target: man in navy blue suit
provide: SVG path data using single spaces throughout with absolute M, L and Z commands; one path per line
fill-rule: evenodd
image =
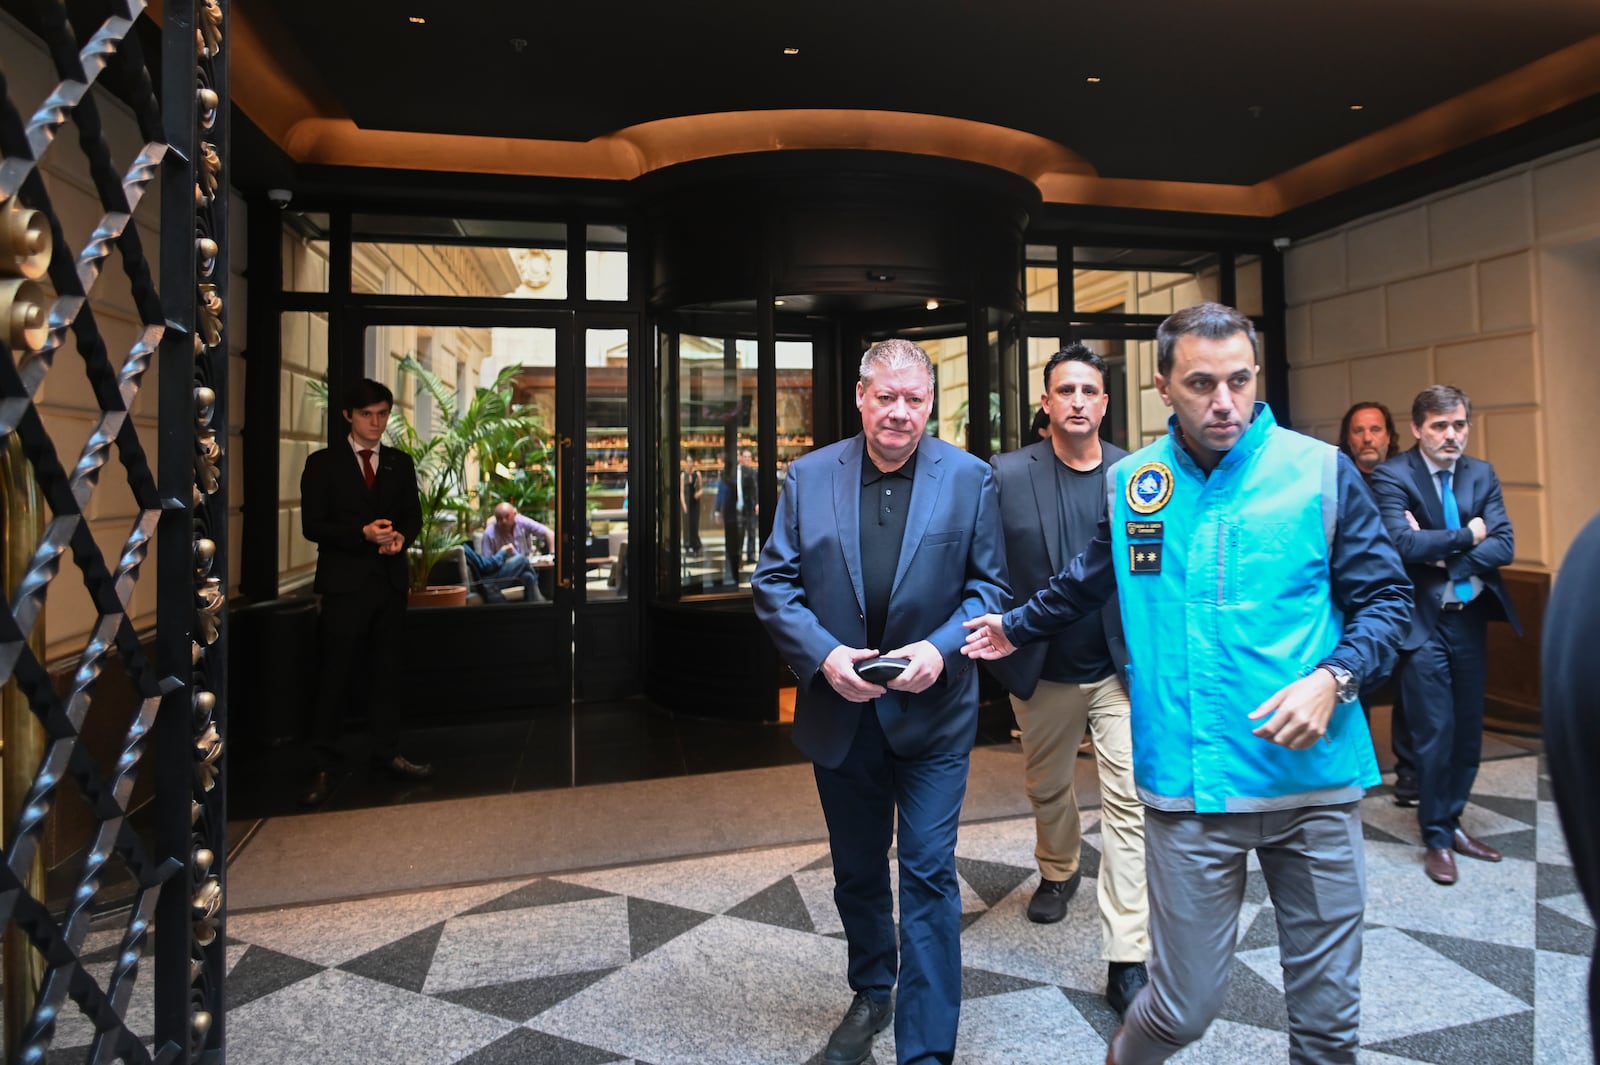
M 1514 536 L 1493 466 L 1464 454 L 1471 426 L 1471 400 L 1455 386 L 1432 385 L 1416 395 L 1412 410 L 1412 430 L 1418 446 L 1378 466 L 1371 482 L 1386 527 L 1415 586 L 1414 611 L 1403 645 L 1397 681 L 1416 753 L 1419 798 L 1418 815 L 1425 851 L 1424 870 L 1433 881 L 1447 885 L 1457 881 L 1456 854 L 1491 862 L 1502 860 L 1499 850 L 1465 833 L 1460 821 L 1480 764 L 1488 621 L 1509 621 L 1520 635 L 1520 625 L 1498 571 L 1514 559 Z
M 798 681 L 793 740 L 814 764 L 819 797 L 829 830 L 835 880 L 834 896 L 848 940 L 848 982 L 856 996 L 823 1052 L 825 1065 L 856 1065 L 870 1056 L 873 1037 L 893 1019 L 900 1065 L 953 1061 L 961 993 L 960 898 L 954 851 L 978 709 L 978 673 L 961 654 L 965 621 L 998 609 L 1007 589 L 999 505 L 989 465 L 923 432 L 935 399 L 934 367 L 922 348 L 898 338 L 874 345 L 863 357 L 855 396 L 864 432 L 804 456 L 790 464 L 772 530 L 751 580 L 755 609 Z M 901 674 L 878 685 L 856 674 L 857 664 L 880 655 L 910 660 Z M 898 828 L 900 935 L 897 949 L 887 854 Z M 899 977 L 898 1013 L 890 999 Z

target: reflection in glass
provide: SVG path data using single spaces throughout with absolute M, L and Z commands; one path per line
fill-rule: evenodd
M 954 337 L 918 340 L 919 345 L 927 352 L 935 367 L 937 390 L 935 410 L 927 425 L 928 432 L 963 449 L 968 450 L 969 403 L 967 340 L 965 334 Z
M 625 226 L 591 224 L 586 226 L 585 273 L 586 299 L 593 301 L 625 301 L 628 297 L 628 273 L 627 232 Z
M 536 300 L 565 300 L 568 294 L 568 251 L 560 247 L 508 247 L 450 244 L 357 242 L 352 245 L 352 292 L 372 294 L 485 297 Z
M 748 584 L 747 546 L 753 547 L 754 534 L 745 531 L 756 515 L 757 482 L 754 452 L 756 445 L 756 388 L 757 346 L 753 340 L 681 334 L 679 339 L 679 372 L 678 447 L 680 476 L 699 481 L 701 495 L 693 516 L 694 528 L 684 530 L 683 541 L 698 544 L 699 551 L 684 550 L 680 557 L 680 586 L 686 591 L 729 591 Z M 681 504 L 680 523 L 691 520 L 687 506 Z

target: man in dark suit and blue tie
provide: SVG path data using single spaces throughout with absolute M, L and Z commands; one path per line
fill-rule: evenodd
M 873 1037 L 893 1019 L 899 1065 L 952 1062 L 961 996 L 960 935 L 961 904 L 954 852 L 978 710 L 978 674 L 961 654 L 965 620 L 996 610 L 1007 590 L 998 501 L 989 464 L 923 432 L 936 397 L 933 365 L 921 347 L 898 338 L 874 345 L 863 357 L 855 396 L 864 432 L 791 462 L 770 535 L 751 580 L 755 609 L 798 681 L 793 737 L 813 763 L 819 796 L 828 826 L 839 910 L 848 945 L 848 982 L 856 997 L 822 1053 L 825 1065 L 856 1065 L 870 1056 Z M 857 674 L 857 664 L 880 655 L 910 660 L 899 676 L 877 684 Z M 887 856 L 898 826 L 900 923 L 898 949 Z M 890 1002 L 898 978 L 899 1004 Z
M 1470 398 L 1454 386 L 1432 385 L 1417 395 L 1412 407 L 1412 428 L 1418 446 L 1378 466 L 1371 482 L 1385 524 L 1415 586 L 1415 608 L 1403 645 L 1398 684 L 1416 754 L 1420 795 L 1418 812 L 1425 853 L 1424 870 L 1435 882 L 1448 885 L 1457 882 L 1456 854 L 1487 861 L 1500 861 L 1501 853 L 1464 832 L 1460 821 L 1480 764 L 1488 621 L 1509 621 L 1520 635 L 1520 625 L 1498 571 L 1514 559 L 1514 536 L 1493 466 L 1464 454 L 1471 424 Z
M 420 533 L 422 521 L 414 463 L 402 450 L 381 443 L 393 405 L 393 393 L 380 382 L 365 378 L 353 383 L 342 396 L 341 414 L 349 426 L 348 438 L 309 455 L 300 480 L 303 536 L 319 546 L 314 588 L 321 596 L 319 633 L 321 649 L 320 680 L 313 727 L 316 765 L 303 805 L 320 805 L 332 790 L 331 767 L 338 758 L 339 732 L 346 703 L 357 694 L 364 696 L 374 739 L 373 758 L 390 773 L 410 779 L 431 776 L 432 766 L 410 762 L 400 754 L 394 720 L 394 687 L 408 586 L 406 549 Z

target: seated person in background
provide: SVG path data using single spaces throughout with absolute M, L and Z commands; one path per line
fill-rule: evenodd
M 521 515 L 513 504 L 503 501 L 495 507 L 492 520 L 480 535 L 478 551 L 467 548 L 469 564 L 475 566 L 482 580 L 484 599 L 489 602 L 505 601 L 500 589 L 519 583 L 526 589 L 524 602 L 543 602 L 531 559 L 541 553 L 541 546 L 554 542 L 551 530 L 541 523 Z
M 520 514 L 515 506 L 508 502 L 502 502 L 494 508 L 493 519 L 480 536 L 479 553 L 486 557 L 507 553 L 522 555 L 531 558 L 539 554 L 539 539 L 546 544 L 554 544 L 553 535 L 548 526 Z
M 524 590 L 523 602 L 543 602 L 544 598 L 539 588 L 537 575 L 528 556 L 514 552 L 508 547 L 493 555 L 485 556 L 475 549 L 470 542 L 463 542 L 462 547 L 473 583 L 487 603 L 506 603 L 504 590 L 513 586 L 521 586 Z

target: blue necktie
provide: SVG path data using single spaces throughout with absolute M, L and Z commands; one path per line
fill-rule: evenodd
M 1438 475 L 1441 483 L 1441 498 L 1446 528 L 1452 530 L 1461 528 L 1460 513 L 1459 506 L 1452 485 L 1452 473 L 1448 470 L 1441 470 Z M 1473 597 L 1473 588 L 1470 580 L 1461 580 L 1454 583 L 1454 590 L 1459 600 L 1464 603 L 1471 601 Z

